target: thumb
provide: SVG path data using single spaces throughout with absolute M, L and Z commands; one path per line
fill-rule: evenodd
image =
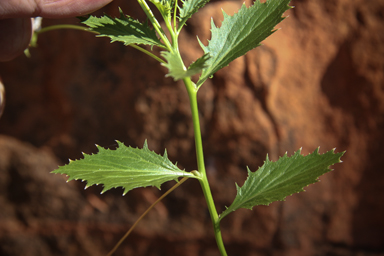
M 9 19 L 0 20 L 0 61 L 7 61 L 12 59 L 19 55 L 27 48 L 31 38 L 32 32 L 32 24 L 30 18 L 11 18 Z

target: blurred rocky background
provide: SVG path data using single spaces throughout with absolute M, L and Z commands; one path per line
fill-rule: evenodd
M 384 256 L 384 171 L 383 167 L 384 115 L 384 1 L 342 0 L 292 0 L 294 8 L 285 14 L 290 16 L 278 26 L 279 30 L 257 48 L 220 71 L 201 88 L 199 98 L 206 162 L 214 196 L 219 212 L 231 203 L 236 194 L 235 181 L 241 186 L 246 177 L 246 166 L 255 171 L 262 164 L 267 152 L 273 161 L 286 152 L 290 154 L 302 147 L 305 155 L 319 147 L 322 153 L 336 147 L 336 152 L 347 150 L 342 163 L 334 166 L 334 171 L 321 177 L 321 182 L 309 186 L 305 192 L 288 197 L 286 201 L 233 213 L 222 221 L 222 233 L 230 256 Z M 166 70 L 156 62 L 135 49 L 80 31 L 58 30 L 41 35 L 38 42 L 39 47 L 31 50 L 32 58 L 21 56 L 10 62 L 0 63 L 0 75 L 5 86 L 7 104 L 0 122 L 0 255 L 24 256 L 69 255 L 105 255 L 129 228 L 142 212 L 174 183 L 163 184 L 161 192 L 155 188 L 135 189 L 123 197 L 121 189 L 114 189 L 100 196 L 101 186 L 84 190 L 84 182 L 67 182 L 64 176 L 50 174 L 57 166 L 82 157 L 81 152 L 96 153 L 95 144 L 114 148 L 116 139 L 132 146 L 141 146 L 148 138 L 149 148 L 161 154 L 166 147 L 171 160 L 187 170 L 196 169 L 192 126 L 187 95 L 183 85 L 165 77 Z M 154 209 L 123 244 L 115 255 L 156 256 L 218 256 L 210 220 L 198 181 L 188 180 Z M 206 44 L 210 34 L 210 17 L 220 26 L 222 8 L 230 15 L 239 8 L 243 1 L 213 1 L 191 19 L 180 39 L 183 56 L 191 62 L 201 55 L 196 35 Z M 128 14 L 142 21 L 146 19 L 136 1 L 117 0 L 95 14 L 107 13 L 117 17 L 119 6 Z M 54 20 L 45 19 L 42 26 L 65 23 L 76 24 L 78 19 Z

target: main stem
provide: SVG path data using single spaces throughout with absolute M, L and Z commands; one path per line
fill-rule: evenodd
M 198 89 L 195 84 L 191 81 L 190 77 L 188 77 L 183 79 L 188 92 L 192 114 L 193 123 L 194 129 L 195 143 L 197 160 L 198 170 L 201 176 L 200 182 L 207 204 L 211 219 L 213 223 L 214 231 L 217 244 L 219 250 L 222 256 L 227 256 L 223 241 L 219 224 L 219 217 L 217 213 L 207 177 L 204 160 L 203 149 L 201 134 L 199 118 L 197 99 L 197 93 Z

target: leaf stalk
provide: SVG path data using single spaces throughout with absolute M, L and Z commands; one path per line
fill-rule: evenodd
M 42 33 L 48 32 L 53 30 L 62 29 L 71 29 L 83 31 L 92 33 L 97 35 L 101 33 L 95 31 L 83 26 L 68 24 L 60 24 L 58 25 L 54 25 L 42 28 L 34 32 L 30 43 L 30 47 L 37 47 L 37 37 Z M 129 46 L 134 48 L 142 52 L 156 60 L 160 62 L 161 63 L 166 63 L 166 61 L 165 61 L 149 51 L 135 44 L 129 44 Z
M 165 61 L 152 53 L 145 49 L 135 44 L 131 44 L 128 46 L 130 46 L 144 53 L 153 58 L 161 63 L 166 63 L 166 61 Z

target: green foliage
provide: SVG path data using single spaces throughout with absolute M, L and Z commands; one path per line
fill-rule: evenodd
M 86 18 L 80 17 L 82 23 L 88 26 L 91 31 L 99 32 L 99 37 L 109 37 L 112 42 L 118 41 L 124 43 L 125 45 L 136 44 L 140 44 L 147 45 L 156 46 L 164 48 L 164 46 L 156 35 L 156 31 L 150 28 L 147 22 L 141 24 L 139 21 L 135 20 L 129 16 L 124 14 L 120 8 L 120 18 L 112 18 L 107 15 L 99 18 L 94 16 L 90 16 Z
M 139 187 L 155 186 L 159 188 L 165 182 L 185 177 L 179 184 L 189 177 L 198 179 L 204 194 L 212 220 L 219 251 L 222 256 L 227 256 L 220 232 L 220 220 L 231 212 L 241 208 L 251 209 L 257 205 L 267 205 L 275 201 L 283 200 L 291 194 L 303 191 L 304 187 L 316 182 L 319 176 L 330 171 L 329 166 L 339 162 L 344 152 L 338 153 L 331 151 L 321 155 L 318 150 L 306 156 L 301 155 L 300 150 L 290 157 L 286 154 L 275 162 L 271 162 L 267 157 L 263 166 L 253 173 L 248 168 L 248 177 L 242 188 L 236 184 L 237 194 L 232 204 L 219 216 L 216 210 L 204 165 L 203 145 L 201 136 L 197 103 L 197 92 L 201 85 L 216 72 L 227 65 L 232 61 L 258 46 L 261 42 L 274 32 L 275 26 L 284 19 L 282 14 L 289 9 L 289 0 L 268 0 L 264 4 L 257 0 L 249 8 L 244 5 L 232 17 L 223 12 L 224 18 L 219 28 L 211 21 L 211 38 L 206 46 L 199 42 L 205 53 L 187 68 L 184 63 L 179 50 L 178 39 L 179 33 L 190 17 L 210 1 L 208 0 L 181 0 L 181 6 L 177 6 L 177 0 L 150 0 L 159 11 L 164 21 L 164 25 L 160 24 L 145 0 L 137 0 L 147 17 L 149 22 L 142 23 L 120 12 L 120 18 L 112 18 L 106 15 L 99 18 L 92 16 L 80 19 L 88 28 L 70 25 L 66 27 L 95 32 L 102 37 L 109 37 L 112 42 L 118 41 L 135 48 L 155 59 L 168 69 L 168 75 L 175 80 L 183 79 L 190 101 L 195 140 L 198 171 L 188 172 L 181 170 L 168 159 L 166 152 L 161 156 L 149 150 L 146 141 L 142 149 L 126 147 L 120 141 L 116 150 L 105 149 L 97 145 L 99 153 L 90 155 L 84 154 L 84 159 L 72 161 L 67 165 L 59 167 L 54 173 L 68 174 L 68 181 L 80 179 L 87 182 L 87 186 L 98 184 L 104 184 L 103 192 L 115 187 L 122 187 L 125 195 L 129 190 Z M 160 57 L 139 45 L 149 45 L 152 51 L 155 45 L 162 49 Z M 192 82 L 191 76 L 201 73 L 196 84 Z M 110 256 L 117 248 L 119 244 L 109 254 Z
M 319 154 L 317 148 L 313 153 L 306 156 L 301 155 L 301 150 L 299 150 L 292 156 L 288 158 L 287 153 L 276 162 L 271 162 L 267 156 L 263 166 L 259 168 L 256 172 L 251 172 L 248 168 L 248 177 L 243 186 L 239 187 L 236 183 L 237 191 L 237 196 L 231 205 L 220 215 L 220 220 L 231 212 L 241 208 L 251 209 L 257 205 L 268 205 L 275 201 L 283 200 L 288 196 L 305 190 L 303 188 L 318 181 L 318 177 L 330 171 L 329 166 L 340 162 L 340 159 L 344 152 L 334 154 L 334 150 L 326 152 L 325 154 Z
M 206 63 L 209 56 L 208 54 L 204 55 L 193 63 L 188 68 L 185 68 L 184 64 L 178 52 L 170 52 L 164 51 L 160 54 L 166 59 L 167 63 L 163 64 L 162 65 L 168 68 L 169 72 L 166 76 L 170 76 L 174 78 L 175 81 L 181 79 L 188 77 L 190 77 L 201 72 L 203 68 L 207 67 L 206 66 Z
M 212 19 L 211 23 L 211 27 L 212 36 L 207 47 L 200 42 L 200 44 L 206 54 L 208 53 L 211 56 L 207 63 L 208 67 L 204 70 L 196 85 L 199 86 L 208 78 L 235 59 L 245 54 L 249 51 L 260 45 L 260 42 L 272 34 L 275 26 L 284 19 L 282 16 L 284 12 L 290 8 L 288 4 L 290 0 L 270 0 L 264 3 L 257 1 L 248 8 L 243 4 L 240 10 L 232 16 L 227 15 L 223 10 L 224 19 L 220 28 L 216 27 Z
M 168 181 L 175 180 L 180 177 L 197 177 L 190 173 L 181 170 L 168 159 L 166 151 L 163 156 L 161 156 L 148 149 L 147 142 L 144 143 L 143 149 L 127 147 L 122 143 L 117 141 L 119 147 L 115 150 L 105 149 L 97 145 L 99 152 L 91 155 L 85 154 L 83 159 L 72 161 L 68 164 L 57 169 L 53 173 L 65 174 L 69 176 L 68 180 L 87 180 L 87 187 L 100 184 L 105 184 L 102 193 L 112 188 L 124 187 L 124 195 L 130 190 L 138 187 L 155 186 L 159 188 L 161 184 Z

